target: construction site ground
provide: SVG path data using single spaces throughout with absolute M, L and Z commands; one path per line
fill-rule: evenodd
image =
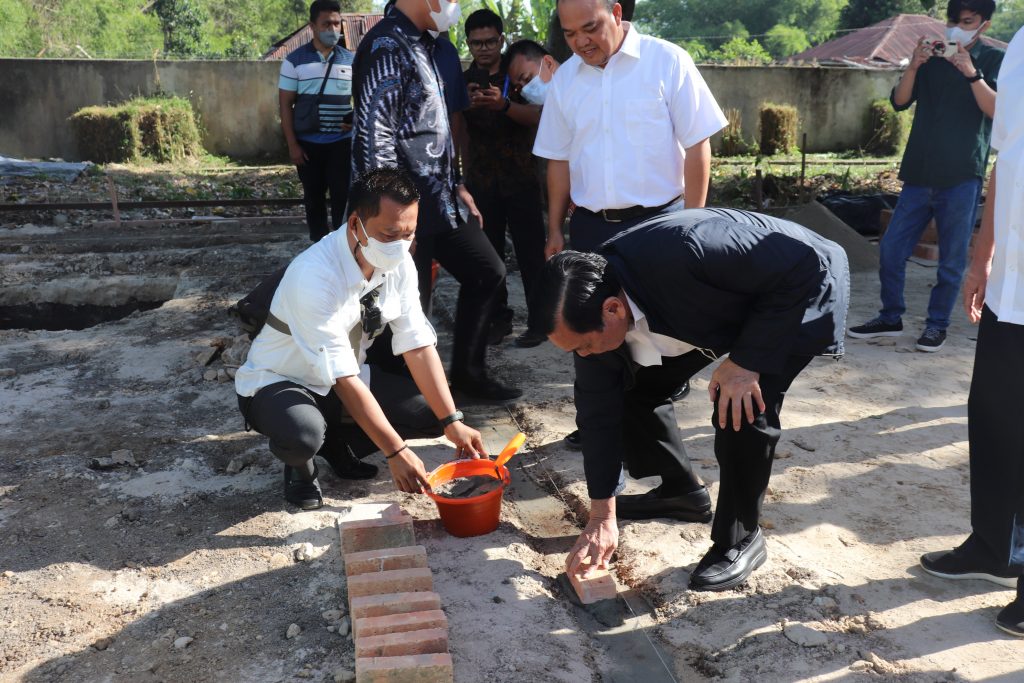
M 298 513 L 281 496 L 281 469 L 260 435 L 244 431 L 227 369 L 245 343 L 225 308 L 307 245 L 303 225 L 217 223 L 95 227 L 87 220 L 39 221 L 0 228 L 0 306 L 25 306 L 34 316 L 54 315 L 43 303 L 108 307 L 138 299 L 162 305 L 78 331 L 0 329 L 0 681 L 345 681 L 354 667 L 352 642 L 325 612 L 344 608 L 345 584 L 334 520 L 354 503 L 397 502 L 414 516 L 450 623 L 450 646 L 459 682 L 738 681 L 1024 681 L 1023 645 L 995 629 L 993 618 L 1013 593 L 978 581 L 946 582 L 923 574 L 918 555 L 958 544 L 969 529 L 966 406 L 976 335 L 958 310 L 946 346 L 936 355 L 914 351 L 935 270 L 909 265 L 906 336 L 873 342 L 851 341 L 843 361 L 816 360 L 791 388 L 783 415 L 784 432 L 763 514 L 769 560 L 742 588 L 713 595 L 687 590 L 689 571 L 709 546 L 708 525 L 656 521 L 623 523 L 615 574 L 629 601 L 622 624 L 571 605 L 558 579 L 566 553 L 585 520 L 587 504 L 581 456 L 563 447 L 562 437 L 574 428 L 571 358 L 550 345 L 520 350 L 507 341 L 489 352 L 497 375 L 521 384 L 525 396 L 510 406 L 461 405 L 495 451 L 517 427 L 528 434 L 496 533 L 457 539 L 445 533 L 429 498 L 395 492 L 379 454 L 369 457 L 383 472 L 371 482 L 341 481 L 322 466 L 326 507 Z M 715 495 L 718 482 L 706 385 L 711 368 L 694 378 L 692 394 L 675 407 L 687 450 Z M 877 277 L 863 271 L 854 276 L 851 322 L 867 320 L 877 307 Z M 442 273 L 435 305 L 442 349 L 446 349 L 456 284 Z M 413 442 L 429 469 L 454 455 L 441 440 Z M 517 274 L 509 282 L 519 333 L 525 312 Z M 629 481 L 632 492 L 651 488 L 657 480 Z M 313 553 L 297 561 L 295 551 L 308 542 Z

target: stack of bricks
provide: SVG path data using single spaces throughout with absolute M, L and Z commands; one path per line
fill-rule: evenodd
M 425 548 L 415 544 L 412 517 L 393 504 L 368 519 L 355 519 L 339 522 L 341 546 L 347 580 L 352 629 L 356 653 L 356 683 L 453 683 L 452 661 L 448 649 L 448 624 L 437 593 L 433 591 L 432 573 L 428 566 Z

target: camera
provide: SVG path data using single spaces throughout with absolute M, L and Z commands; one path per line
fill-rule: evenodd
M 947 58 L 952 56 L 958 53 L 959 44 L 956 42 L 949 42 L 936 40 L 934 41 L 925 41 L 925 45 L 929 47 L 933 56 Z

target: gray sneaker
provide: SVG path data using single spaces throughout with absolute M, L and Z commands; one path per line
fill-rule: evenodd
M 937 352 L 945 343 L 947 334 L 945 330 L 930 327 L 925 329 L 919 338 L 916 343 L 916 349 L 925 352 Z
M 879 337 L 901 336 L 903 329 L 902 320 L 895 323 L 886 323 L 879 316 L 865 323 L 848 329 L 848 336 L 855 338 L 863 338 L 865 339 Z

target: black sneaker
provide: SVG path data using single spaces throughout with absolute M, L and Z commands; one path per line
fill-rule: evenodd
M 378 471 L 378 467 L 369 463 L 365 463 L 354 455 L 347 445 L 341 448 L 322 449 L 318 453 L 328 464 L 339 478 L 349 480 L 366 480 L 376 478 Z
M 578 451 L 582 450 L 582 440 L 578 428 L 566 436 L 563 440 L 567 448 L 574 451 Z
M 469 398 L 489 402 L 500 402 L 513 400 L 522 396 L 522 390 L 510 385 L 506 385 L 492 378 L 486 376 L 478 377 L 452 377 L 451 388 Z
M 902 321 L 894 323 L 886 323 L 879 316 L 863 324 L 848 329 L 848 336 L 854 338 L 869 338 L 893 336 L 901 336 L 903 328 Z
M 318 472 L 314 467 L 313 480 L 302 479 L 293 467 L 285 465 L 284 472 L 284 485 L 285 499 L 303 510 L 320 509 L 323 505 L 322 491 L 317 478 Z
M 972 579 L 985 580 L 1005 588 L 1015 588 L 1021 572 L 1019 568 L 1014 570 L 1008 566 L 998 566 L 990 560 L 983 557 L 973 544 L 970 537 L 962 545 L 952 550 L 929 553 L 921 556 L 920 563 L 923 569 L 928 573 L 938 577 L 955 580 Z
M 1018 637 L 1024 637 L 1024 598 L 1019 597 L 1000 611 L 996 618 L 996 626 L 1000 629 L 1009 634 Z
M 944 345 L 947 335 L 946 331 L 930 327 L 925 329 L 919 338 L 916 343 L 916 349 L 925 352 L 933 352 L 937 351 Z

